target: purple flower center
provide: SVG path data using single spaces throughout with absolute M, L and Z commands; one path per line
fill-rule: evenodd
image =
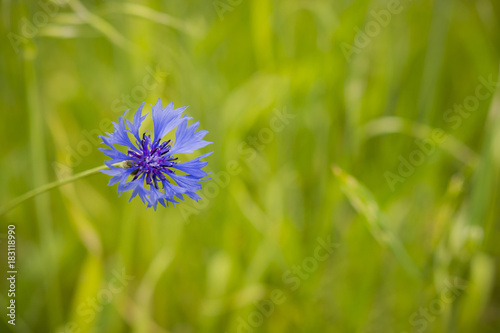
M 135 169 L 132 173 L 134 176 L 133 180 L 137 179 L 144 173 L 146 182 L 149 185 L 153 184 L 158 190 L 158 182 L 166 180 L 165 174 L 172 174 L 175 172 L 170 169 L 175 163 L 176 158 L 172 158 L 168 153 L 171 149 L 170 140 L 166 141 L 160 143 L 160 139 L 156 140 L 153 143 L 150 136 L 144 133 L 138 149 L 137 151 L 133 150 L 128 150 L 128 156 L 133 157 L 130 167 Z

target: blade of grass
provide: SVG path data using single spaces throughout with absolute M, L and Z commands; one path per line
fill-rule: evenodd
M 403 118 L 390 116 L 391 117 L 381 117 L 367 123 L 359 130 L 358 135 L 364 139 L 386 134 L 399 133 L 409 135 L 422 140 L 429 138 L 432 134 L 433 128 L 421 123 L 411 121 Z M 474 151 L 450 134 L 447 134 L 445 139 L 439 146 L 464 164 L 473 169 L 478 164 L 478 156 Z
M 128 15 L 136 16 L 157 23 L 188 33 L 194 36 L 201 36 L 202 31 L 194 26 L 186 23 L 186 21 L 174 17 L 165 13 L 160 12 L 143 5 L 131 3 L 114 2 L 105 4 L 105 11 L 115 13 L 119 12 Z
M 47 307 L 48 310 L 46 314 L 50 323 L 53 327 L 62 320 L 62 307 L 59 286 L 60 286 L 58 274 L 59 270 L 57 256 L 58 251 L 56 247 L 55 236 L 54 236 L 49 196 L 46 194 L 37 197 L 35 200 L 35 214 L 37 218 L 40 235 L 40 250 L 48 256 L 50 264 L 50 269 L 46 269 L 42 274 L 45 287 Z M 25 70 L 25 86 L 27 98 L 27 104 L 30 120 L 30 136 L 31 158 L 33 183 L 34 187 L 46 183 L 48 179 L 47 171 L 45 138 L 44 133 L 44 126 L 43 116 L 38 95 L 38 89 L 34 63 L 34 59 L 26 57 L 24 62 Z
M 132 51 L 135 47 L 121 34 L 108 22 L 102 18 L 90 12 L 82 3 L 77 0 L 68 0 L 68 3 L 78 16 L 104 35 L 114 44 L 118 46 L 126 51 Z
M 337 166 L 333 166 L 333 173 L 340 182 L 341 188 L 356 211 L 364 216 L 367 223 L 368 229 L 376 240 L 383 246 L 387 246 L 393 253 L 402 266 L 411 277 L 419 278 L 421 274 L 419 269 L 415 264 L 407 252 L 403 244 L 392 229 L 391 230 L 388 222 L 371 192 L 353 177 Z

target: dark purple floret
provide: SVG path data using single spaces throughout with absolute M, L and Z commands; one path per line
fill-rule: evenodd
M 139 178 L 143 174 L 145 174 L 146 183 L 149 185 L 154 184 L 155 188 L 159 189 L 158 184 L 157 183 L 167 179 L 164 174 L 174 174 L 174 171 L 170 169 L 178 158 L 173 158 L 168 154 L 171 148 L 170 140 L 162 142 L 159 139 L 152 142 L 150 135 L 144 133 L 141 142 L 138 142 L 139 152 L 129 149 L 128 156 L 132 157 L 131 168 L 136 168 L 132 173 L 134 176 L 133 181 Z

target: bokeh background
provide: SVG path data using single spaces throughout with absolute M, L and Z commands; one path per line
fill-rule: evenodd
M 213 180 L 206 182 L 200 203 L 185 201 L 175 207 L 146 210 L 140 200 L 117 196 L 115 186 L 107 187 L 108 176 L 99 174 L 71 183 L 26 202 L 0 217 L 1 303 L 1 332 L 175 332 L 500 332 L 499 222 L 500 94 L 497 88 L 500 46 L 500 4 L 495 0 L 419 0 L 395 2 L 362 0 L 90 1 L 1 1 L 0 195 L 1 205 L 35 187 L 104 164 L 97 137 L 128 108 L 134 110 L 145 100 L 147 112 L 159 97 L 178 106 L 190 105 L 186 113 L 199 120 L 213 144 L 192 155 L 213 151 L 206 169 L 213 172 Z M 7 225 L 16 225 L 17 255 L 16 327 L 7 324 Z

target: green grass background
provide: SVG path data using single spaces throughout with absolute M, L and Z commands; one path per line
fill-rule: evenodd
M 213 180 L 204 184 L 217 193 L 197 204 L 187 201 L 173 208 L 147 209 L 137 198 L 128 203 L 128 196 L 117 197 L 116 187 L 106 187 L 109 176 L 98 174 L 31 199 L 0 218 L 0 256 L 3 277 L 7 276 L 6 237 L 8 224 L 16 225 L 17 255 L 16 327 L 6 324 L 7 284 L 4 277 L 0 281 L 1 331 L 6 332 L 410 332 L 500 332 L 499 228 L 500 144 L 500 90 L 488 97 L 454 130 L 444 118 L 445 111 L 474 95 L 480 76 L 497 80 L 500 48 L 500 6 L 497 0 L 403 0 L 402 10 L 347 62 L 340 46 L 354 43 L 358 31 L 374 20 L 371 12 L 388 9 L 387 1 L 352 0 L 326 1 L 244 0 L 219 16 L 212 1 L 67 1 L 46 23 L 36 14 L 43 10 L 38 1 L 1 1 L 0 157 L 0 199 L 2 204 L 39 185 L 101 165 L 105 159 L 95 143 L 71 169 L 67 168 L 73 151 L 103 131 L 102 122 L 115 121 L 127 107 L 133 110 L 144 100 L 147 112 L 158 97 L 177 106 L 190 105 L 186 113 L 199 120 L 214 144 L 197 153 L 213 151 L 206 169 L 219 176 L 235 163 L 240 167 L 223 186 Z M 448 139 L 392 191 L 384 176 L 389 171 L 397 174 L 400 156 L 407 159 L 417 148 L 415 138 L 426 138 L 433 127 L 445 130 Z M 339 247 L 292 290 L 282 275 L 314 254 L 319 239 L 331 238 Z M 446 289 L 446 281 L 457 277 L 465 281 L 466 289 L 442 308 L 439 315 L 415 325 L 415 312 L 429 307 Z M 115 273 L 124 271 L 134 278 L 92 315 L 85 314 L 88 302 L 107 291 Z M 241 320 L 258 317 L 258 301 L 269 300 L 274 289 L 282 291 L 286 300 L 254 327 L 242 328 Z M 251 139 L 269 127 L 276 110 L 288 112 L 295 117 L 267 143 L 257 147 Z M 119 99 L 141 89 L 149 68 L 160 68 L 159 83 L 144 96 L 123 104 Z M 37 33 L 12 47 L 9 32 L 22 36 L 23 19 L 40 22 Z M 53 166 L 66 166 L 59 174 Z

